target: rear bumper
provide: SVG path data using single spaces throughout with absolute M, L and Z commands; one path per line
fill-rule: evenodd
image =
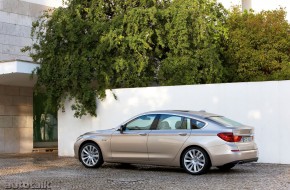
M 258 150 L 256 149 L 252 150 L 234 151 L 233 153 L 232 148 L 233 147 L 226 145 L 222 145 L 224 146 L 213 147 L 210 149 L 209 150 L 212 166 L 220 166 L 231 163 L 241 163 L 256 162 L 258 159 Z
M 252 162 L 257 162 L 258 161 L 258 157 L 255 158 L 242 160 L 239 160 L 228 163 L 226 164 L 242 164 Z

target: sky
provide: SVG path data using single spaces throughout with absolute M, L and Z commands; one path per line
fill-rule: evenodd
M 255 11 L 268 10 L 276 9 L 280 7 L 281 7 L 285 8 L 288 14 L 286 19 L 290 22 L 290 5 L 289 0 L 245 0 L 216 0 L 221 3 L 227 8 L 229 8 L 234 5 L 241 5 L 242 3 L 242 1 L 247 2 L 249 3 L 250 1 L 252 7 Z M 62 0 L 21 0 L 24 1 L 39 4 L 50 6 L 57 7 L 62 5 Z
M 20 0 L 23 1 L 32 3 L 39 4 L 48 6 L 57 7 L 58 7 L 62 5 L 62 0 Z
M 252 9 L 259 12 L 259 11 L 264 10 L 271 10 L 281 8 L 279 7 L 285 8 L 285 9 L 287 12 L 288 13 L 286 18 L 290 23 L 290 4 L 289 0 L 262 0 L 264 1 L 258 0 L 243 0 L 246 2 L 251 2 Z M 242 4 L 242 0 L 216 0 L 221 3 L 227 8 L 229 8 L 234 5 L 240 5 Z

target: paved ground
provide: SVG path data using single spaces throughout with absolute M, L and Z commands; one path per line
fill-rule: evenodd
M 18 155 L 0 155 L 0 189 L 32 189 L 38 187 L 38 189 L 50 189 L 54 190 L 61 189 L 146 189 L 200 189 L 243 189 L 284 190 L 282 189 L 290 190 L 290 165 L 258 164 L 249 164 L 239 165 L 229 172 L 221 172 L 213 167 L 207 174 L 199 176 L 193 176 L 183 172 L 183 170 L 178 168 L 149 166 L 112 164 L 104 164 L 100 169 L 85 169 L 78 161 L 73 158 L 60 158 L 54 153 L 36 153 L 38 154 Z

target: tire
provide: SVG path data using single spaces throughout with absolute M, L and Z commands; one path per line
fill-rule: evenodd
M 227 171 L 233 168 L 236 164 L 230 163 L 232 164 L 226 164 L 222 166 L 217 166 L 217 168 L 223 171 Z
M 82 145 L 80 149 L 79 156 L 79 158 L 81 162 L 85 167 L 90 168 L 97 168 L 101 166 L 104 163 L 101 151 L 99 147 L 96 144 L 92 143 L 87 143 L 83 145 Z
M 181 159 L 181 164 L 185 171 L 190 174 L 195 175 L 199 175 L 203 174 L 207 172 L 211 166 L 210 158 L 209 157 L 207 153 L 202 149 L 198 147 L 191 147 L 187 149 L 186 149 L 182 155 Z

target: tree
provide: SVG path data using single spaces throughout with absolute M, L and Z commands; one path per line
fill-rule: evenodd
M 227 45 L 225 52 L 226 61 L 224 65 L 226 69 L 225 80 L 227 82 L 240 81 L 254 81 L 277 80 L 281 80 L 290 79 L 290 26 L 285 18 L 286 12 L 282 9 L 270 11 L 264 11 L 257 13 L 250 11 L 241 12 L 239 8 L 234 8 L 230 13 L 226 23 L 229 30 Z
M 227 30 L 225 27 L 225 21 L 227 13 L 221 4 L 218 4 L 216 1 L 204 0 L 195 1 L 191 0 L 181 0 L 179 1 L 174 1 L 168 9 L 164 10 L 163 21 L 162 45 L 166 51 L 162 55 L 159 73 L 160 83 L 164 85 L 197 84 L 222 82 L 222 77 L 223 73 L 221 51 L 222 53 L 222 43 L 226 38 Z
M 149 86 L 153 84 L 170 85 L 220 82 L 222 77 L 221 54 L 221 43 L 225 37 L 226 30 L 223 25 L 226 13 L 222 6 L 214 0 L 126 0 L 69 0 L 65 8 L 61 7 L 54 10 L 45 12 L 39 20 L 33 23 L 32 36 L 36 40 L 33 45 L 24 49 L 29 52 L 34 61 L 41 64 L 40 68 L 36 69 L 35 73 L 38 77 L 36 89 L 45 92 L 48 98 L 47 107 L 51 106 L 55 100 L 59 108 L 63 107 L 64 101 L 68 98 L 73 99 L 77 102 L 72 107 L 77 118 L 87 114 L 96 116 L 96 98 L 105 99 L 105 90 L 115 88 Z

